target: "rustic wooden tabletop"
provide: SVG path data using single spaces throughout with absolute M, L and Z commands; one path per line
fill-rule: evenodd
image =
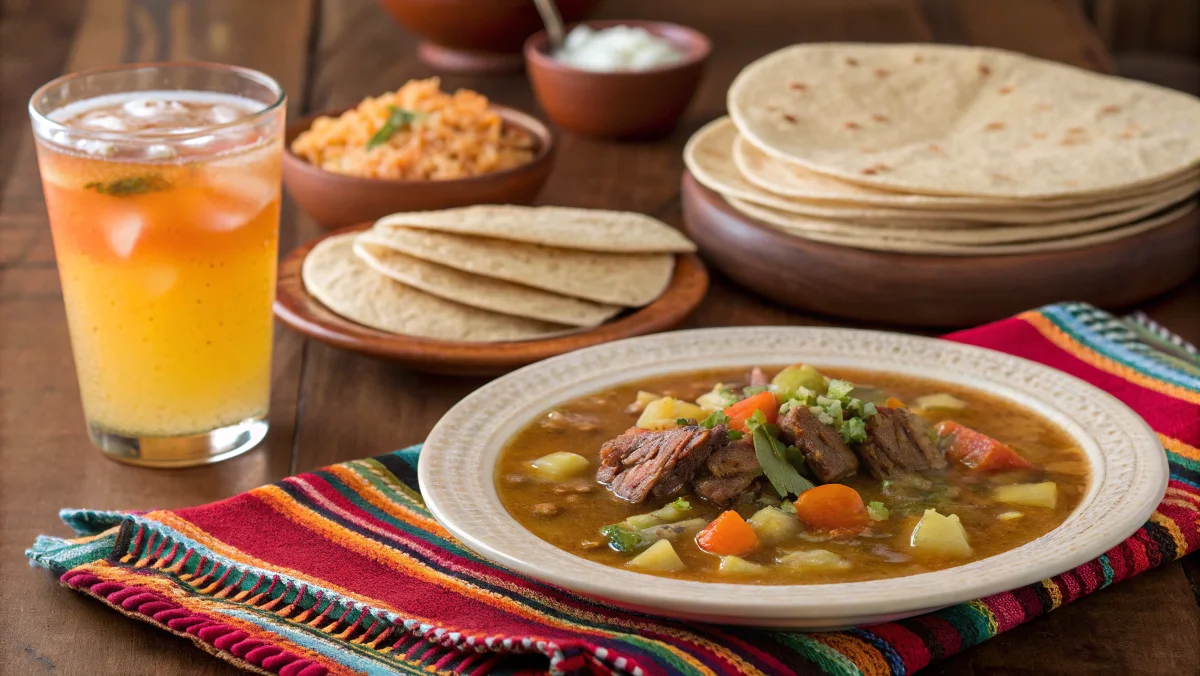
M 394 25 L 371 0 L 0 0 L 0 366 L 0 674 L 231 674 L 237 671 L 180 639 L 121 616 L 95 602 L 60 588 L 51 574 L 27 567 L 22 551 L 41 532 L 67 534 L 55 514 L 63 506 L 134 509 L 183 506 L 216 500 L 299 471 L 420 442 L 444 411 L 483 381 L 423 375 L 308 341 L 282 328 L 277 329 L 270 436 L 263 448 L 218 466 L 180 471 L 151 471 L 114 464 L 89 446 L 85 433 L 58 280 L 25 107 L 33 88 L 62 73 L 121 62 L 198 58 L 262 69 L 282 82 L 289 95 L 289 115 L 352 103 L 430 73 L 414 56 L 415 39 Z M 562 135 L 557 168 L 541 197 L 543 203 L 634 210 L 678 223 L 682 144 L 701 124 L 724 113 L 725 89 L 741 67 L 759 56 L 790 43 L 815 40 L 936 41 L 1000 46 L 1101 70 L 1117 68 L 1073 0 L 655 0 L 609 0 L 597 14 L 615 18 L 660 18 L 691 25 L 710 35 L 715 45 L 707 78 L 680 128 L 668 139 L 646 144 L 616 144 Z M 1115 586 L 932 667 L 928 673 L 1180 674 L 1200 671 L 1200 562 L 1193 556 Z M 771 305 L 716 277 L 707 300 L 689 323 L 694 326 L 828 323 Z M 1200 278 L 1140 309 L 1188 339 L 1200 343 Z M 444 76 L 447 88 L 470 87 L 512 107 L 538 111 L 523 73 L 498 76 Z M 280 248 L 285 252 L 319 233 L 316 224 L 285 201 Z M 1143 65 L 1139 75 L 1157 76 Z

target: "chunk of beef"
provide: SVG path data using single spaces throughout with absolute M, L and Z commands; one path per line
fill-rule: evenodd
M 878 407 L 876 415 L 870 418 L 866 426 L 867 440 L 857 446 L 857 450 L 873 476 L 877 478 L 885 478 L 916 471 L 945 468 L 946 461 L 934 442 L 931 427 L 925 420 L 903 408 Z
M 780 438 L 786 443 L 796 446 L 801 452 L 811 473 L 822 483 L 835 482 L 857 473 L 859 465 L 858 458 L 842 439 L 838 431 L 830 425 L 824 424 L 809 410 L 801 406 L 797 406 L 790 409 L 779 422 Z
M 712 452 L 705 463 L 705 467 L 697 476 L 693 483 L 693 493 L 720 508 L 726 508 L 734 504 L 754 501 L 762 490 L 762 483 L 759 479 L 763 472 L 756 456 L 752 440 L 748 435 L 740 439 L 731 441 Z
M 715 448 L 726 443 L 727 437 L 724 425 L 711 430 L 698 426 L 685 426 L 663 431 L 652 431 L 633 429 L 605 443 L 600 450 L 601 466 L 597 472 L 597 480 L 607 485 L 617 496 L 634 503 L 639 503 L 652 495 L 656 498 L 664 498 L 682 491 Z

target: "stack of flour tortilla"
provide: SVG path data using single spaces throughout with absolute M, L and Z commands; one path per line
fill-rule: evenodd
M 792 235 L 846 246 L 900 252 L 957 255 L 1011 254 L 1075 248 L 1133 236 L 1175 221 L 1193 209 L 1200 184 L 1200 100 L 1183 93 L 995 49 L 918 44 L 888 45 L 826 43 L 793 46 L 764 57 L 744 69 L 728 91 L 728 114 L 697 131 L 686 147 L 685 160 L 691 174 L 740 212 Z
M 316 245 L 303 261 L 302 276 L 307 291 L 333 312 L 360 324 L 386 332 L 442 340 L 474 342 L 518 341 L 548 337 L 601 325 L 627 309 L 648 305 L 661 295 L 671 282 L 676 254 L 694 251 L 694 245 L 676 230 L 651 217 L 635 213 L 556 207 L 526 207 L 503 205 L 396 214 L 381 219 L 368 231 L 331 236 Z

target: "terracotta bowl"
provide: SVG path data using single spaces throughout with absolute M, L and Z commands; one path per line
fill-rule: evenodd
M 533 89 L 542 108 L 553 122 L 562 128 L 585 135 L 619 139 L 653 137 L 667 133 L 674 127 L 691 100 L 701 79 L 711 46 L 707 37 L 694 29 L 671 23 L 636 20 L 606 20 L 585 22 L 592 29 L 602 29 L 620 25 L 640 27 L 667 40 L 682 53 L 682 60 L 669 65 L 641 71 L 598 72 L 582 70 L 562 63 L 550 55 L 548 38 L 544 30 L 535 34 L 525 42 L 525 57 Z
M 418 56 L 427 65 L 438 70 L 458 72 L 496 72 L 520 70 L 522 63 L 521 47 L 527 37 L 542 28 L 543 24 L 532 0 L 380 0 L 381 7 L 398 23 L 426 40 L 418 48 Z M 598 4 L 599 0 L 556 0 L 564 21 L 577 21 L 583 18 Z
M 283 157 L 283 182 L 292 198 L 319 224 L 327 228 L 338 228 L 369 221 L 397 212 L 441 209 L 478 204 L 531 204 L 547 179 L 553 166 L 555 148 L 553 136 L 541 122 L 521 111 L 494 104 L 493 108 L 506 123 L 529 131 L 536 141 L 535 155 L 531 162 L 511 169 L 462 179 L 444 180 L 402 180 L 357 177 L 327 171 L 313 165 L 291 152 L 290 145 L 295 137 L 309 128 L 314 119 L 322 115 L 337 116 L 350 107 L 309 115 L 288 126 L 285 137 L 285 151 Z

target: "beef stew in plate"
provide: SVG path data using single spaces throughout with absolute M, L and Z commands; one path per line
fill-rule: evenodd
M 1069 436 L 1048 420 L 1013 403 L 958 386 L 897 374 L 818 368 L 798 363 L 784 368 L 675 374 L 627 384 L 571 401 L 544 414 L 513 437 L 502 452 L 496 471 L 497 490 L 506 510 L 526 528 L 549 543 L 592 561 L 646 573 L 693 580 L 753 584 L 810 584 L 893 578 L 961 565 L 1018 547 L 1054 529 L 1077 507 L 1088 487 L 1088 462 Z

